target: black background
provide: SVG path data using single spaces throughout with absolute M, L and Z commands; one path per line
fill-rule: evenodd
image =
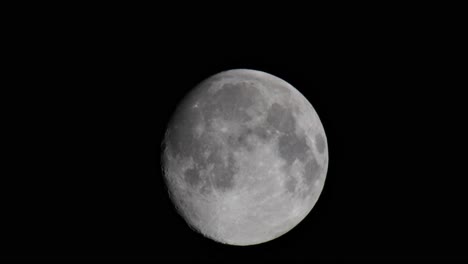
M 225 14 L 210 14 L 205 23 L 199 23 L 201 18 L 182 20 L 184 16 L 163 18 L 164 9 L 146 16 L 130 11 L 115 13 L 103 10 L 76 14 L 66 12 L 25 20 L 17 17 L 7 20 L 12 29 L 5 53 L 10 57 L 2 98 L 4 158 L 2 162 L 2 214 L 1 257 L 7 259 L 85 259 L 246 261 L 251 260 L 450 259 L 466 258 L 466 202 L 463 170 L 455 169 L 461 161 L 461 142 L 454 139 L 464 121 L 460 115 L 464 99 L 451 90 L 459 86 L 453 78 L 462 71 L 456 67 L 458 53 L 454 52 L 458 36 L 435 21 L 389 16 L 379 19 L 380 13 L 369 17 L 330 15 L 308 19 L 315 16 L 271 16 L 271 21 L 259 16 L 258 23 L 246 22 L 243 13 L 231 24 L 220 20 Z M 257 69 L 276 75 L 293 85 L 311 102 L 321 119 L 327 135 L 330 161 L 325 187 L 317 204 L 305 220 L 285 235 L 268 243 L 247 247 L 221 245 L 193 232 L 175 212 L 163 183 L 160 168 L 160 144 L 170 115 L 184 94 L 205 78 L 221 71 L 235 68 Z

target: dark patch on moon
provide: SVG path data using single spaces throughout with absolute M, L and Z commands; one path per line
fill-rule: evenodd
M 294 177 L 290 176 L 289 175 L 286 181 L 286 185 L 285 186 L 287 191 L 291 193 L 294 193 L 296 188 L 297 182 L 297 181 Z
M 290 176 L 292 164 L 297 160 L 305 164 L 304 169 L 305 171 L 303 175 L 308 186 L 311 186 L 320 168 L 308 144 L 307 139 L 305 134 L 300 132 L 296 133 L 296 119 L 293 113 L 293 107 L 287 107 L 277 103 L 273 103 L 268 112 L 267 117 L 265 122 L 265 126 L 271 129 L 275 129 L 280 133 L 278 139 L 278 149 L 279 155 L 286 163 L 284 169 L 287 178 L 285 187 L 288 192 L 294 193 L 296 189 L 297 181 L 294 177 Z
M 214 163 L 213 174 L 212 182 L 214 187 L 218 190 L 225 191 L 234 188 L 234 176 L 238 170 L 235 160 L 232 153 L 229 153 L 227 165 L 220 161 Z
M 266 143 L 273 137 L 266 129 L 263 125 L 258 125 L 252 126 L 242 125 L 239 131 L 231 134 L 227 137 L 227 142 L 230 148 L 234 150 L 245 149 L 243 150 L 251 151 L 255 149 L 255 147 L 252 143 L 252 139 L 255 138 L 259 141 Z
M 315 136 L 315 143 L 317 150 L 320 154 L 324 154 L 323 153 L 325 149 L 325 141 L 324 137 L 322 133 L 317 133 Z
M 194 168 L 187 169 L 184 174 L 184 181 L 192 187 L 201 186 L 200 191 L 201 193 L 206 194 L 211 193 L 211 186 L 220 191 L 224 191 L 230 189 L 234 186 L 234 176 L 238 171 L 238 167 L 232 153 L 223 150 L 222 146 L 214 144 L 210 144 L 209 146 L 204 145 L 210 151 L 207 157 L 199 154 L 201 153 L 196 154 L 192 157 L 196 164 Z M 208 170 L 211 165 L 212 167 L 211 174 L 201 175 L 200 170 Z M 227 154 L 227 162 L 225 163 L 223 158 Z M 205 176 L 210 178 L 204 178 Z
M 306 164 L 304 168 L 304 173 L 303 175 L 307 186 L 311 187 L 313 183 L 317 178 L 319 175 L 321 168 L 317 161 L 313 156 Z
M 255 104 L 256 100 L 260 97 L 260 91 L 253 85 L 246 82 L 238 82 L 234 83 L 228 83 L 223 85 L 220 90 L 216 91 L 211 97 L 203 108 L 203 113 L 209 120 L 216 116 L 229 121 L 247 122 L 252 119 L 247 113 L 247 109 Z
M 204 185 L 203 184 L 200 190 L 200 193 L 203 195 L 208 195 L 212 193 L 212 186 L 210 182 L 208 181 L 206 181 Z
M 255 149 L 255 145 L 252 144 L 252 138 L 259 142 L 265 144 L 269 143 L 273 137 L 273 133 L 268 129 L 267 123 L 261 123 L 253 125 L 249 124 L 249 125 L 241 123 L 238 131 L 233 132 L 228 135 L 226 140 L 228 145 L 231 149 L 236 150 L 243 149 L 248 151 L 252 151 Z
M 282 157 L 286 162 L 288 167 L 297 159 L 301 161 L 306 161 L 309 148 L 307 144 L 306 137 L 303 135 L 301 136 L 291 133 L 280 135 L 278 143 L 278 148 L 281 159 Z
M 209 146 L 207 137 L 204 133 L 200 138 L 196 138 L 196 129 L 198 125 L 204 123 L 204 118 L 199 109 L 188 108 L 187 105 L 181 105 L 176 111 L 170 123 L 165 139 L 165 143 L 170 150 L 174 157 L 178 156 L 183 159 L 193 157 L 195 163 L 201 161 L 202 157 L 201 153 Z
M 236 150 L 243 147 L 248 147 L 249 145 L 248 141 L 248 137 L 252 135 L 253 133 L 252 129 L 250 127 L 244 126 L 242 126 L 239 133 L 231 133 L 227 138 L 227 142 L 230 147 L 235 150 Z
M 259 139 L 263 142 L 271 141 L 269 140 L 272 138 L 272 134 L 268 130 L 266 127 L 267 126 L 260 125 L 259 126 L 255 126 L 253 129 L 253 132 L 257 137 Z
M 290 109 L 288 109 L 277 103 L 273 103 L 269 110 L 268 109 L 268 114 L 266 120 L 266 124 L 282 133 L 295 132 L 295 119 Z
M 200 177 L 199 172 L 196 168 L 190 168 L 186 170 L 184 174 L 185 176 L 184 178 L 186 182 L 190 184 L 192 187 L 197 185 L 200 181 Z

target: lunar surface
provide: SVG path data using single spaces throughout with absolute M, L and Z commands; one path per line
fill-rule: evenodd
M 327 141 L 323 126 L 316 112 L 308 100 L 292 86 L 283 80 L 270 74 L 253 70 L 237 69 L 219 73 L 210 77 L 199 84 L 184 98 L 175 111 L 168 125 L 162 146 L 162 163 L 165 180 L 172 200 L 178 211 L 191 228 L 209 238 L 222 243 L 242 246 L 263 243 L 274 239 L 288 232 L 304 219 L 314 206 L 323 188 L 328 166 L 328 154 Z

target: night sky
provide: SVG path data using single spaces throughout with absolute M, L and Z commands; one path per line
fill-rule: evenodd
M 270 260 L 467 259 L 466 194 L 466 172 L 455 167 L 461 162 L 461 142 L 456 138 L 465 119 L 460 116 L 463 97 L 450 90 L 457 86 L 452 76 L 458 73 L 446 60 L 456 55 L 450 47 L 443 46 L 450 34 L 432 24 L 396 24 L 394 20 L 310 19 L 299 17 L 297 23 L 283 24 L 278 18 L 256 24 L 242 23 L 223 24 L 218 17 L 195 26 L 192 22 L 137 14 L 120 15 L 101 11 L 86 16 L 64 13 L 56 17 L 44 16 L 32 20 L 14 19 L 7 55 L 11 56 L 6 74 L 11 80 L 2 85 L 3 152 L 1 194 L 2 226 L 0 259 L 85 259 L 242 261 L 251 259 Z M 316 205 L 306 219 L 288 233 L 268 243 L 247 247 L 228 246 L 216 243 L 192 231 L 174 209 L 164 185 L 160 167 L 160 146 L 169 117 L 184 94 L 204 79 L 222 70 L 244 68 L 264 71 L 286 80 L 309 100 L 319 115 L 327 135 L 329 151 L 329 167 L 324 189 Z

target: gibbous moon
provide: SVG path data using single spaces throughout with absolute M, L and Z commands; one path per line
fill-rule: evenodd
M 163 144 L 162 163 L 165 180 L 173 203 L 190 227 L 212 240 L 231 245 L 254 245 L 272 240 L 288 232 L 304 219 L 314 206 L 323 188 L 328 166 L 328 154 L 327 141 L 323 126 L 316 112 L 308 100 L 297 90 L 282 79 L 261 71 L 242 69 L 235 69 L 215 74 L 199 84 L 184 98 L 175 111 L 168 125 Z

